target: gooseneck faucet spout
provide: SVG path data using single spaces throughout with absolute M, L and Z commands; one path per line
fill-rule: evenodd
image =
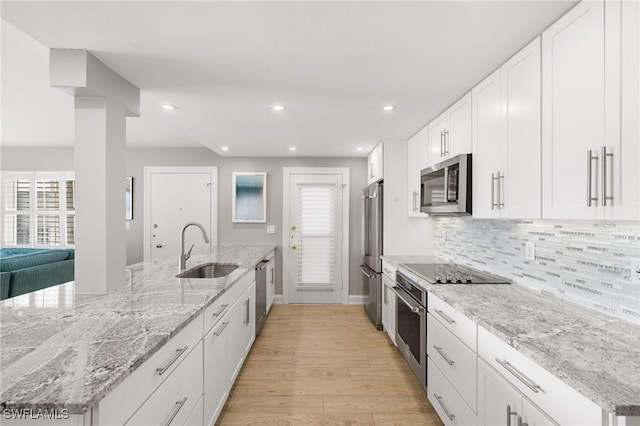
M 186 268 L 186 262 L 191 256 L 191 252 L 194 246 L 193 244 L 187 253 L 185 255 L 185 232 L 187 228 L 191 226 L 195 226 L 199 228 L 202 232 L 205 243 L 209 243 L 209 237 L 204 227 L 200 223 L 194 222 L 189 222 L 183 226 L 181 230 L 180 241 L 179 272 L 183 272 Z

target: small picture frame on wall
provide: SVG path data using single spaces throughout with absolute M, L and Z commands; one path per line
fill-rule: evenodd
M 127 176 L 125 184 L 125 217 L 127 221 L 133 220 L 133 203 L 132 205 L 133 197 L 132 199 L 133 193 L 133 177 Z
M 232 222 L 247 223 L 266 223 L 267 178 L 267 174 L 263 172 L 232 172 Z

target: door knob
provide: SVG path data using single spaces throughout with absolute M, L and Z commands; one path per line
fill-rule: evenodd
M 297 249 L 297 245 L 293 245 L 292 244 L 291 249 L 296 250 Z
M 162 244 L 158 244 L 157 243 L 156 248 L 161 248 L 164 246 Z
M 291 225 L 291 230 L 295 230 L 294 231 L 296 230 L 296 226 L 294 224 L 292 227 Z

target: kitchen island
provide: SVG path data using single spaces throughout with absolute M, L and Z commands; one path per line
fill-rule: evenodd
M 208 279 L 179 279 L 175 277 L 177 273 L 177 258 L 140 263 L 126 268 L 127 284 L 122 288 L 106 295 L 73 295 L 73 284 L 65 284 L 42 291 L 54 291 L 58 287 L 64 287 L 53 304 L 43 296 L 31 294 L 31 298 L 20 301 L 10 299 L 0 304 L 0 408 L 4 410 L 31 410 L 36 413 L 45 410 L 59 410 L 66 415 L 87 415 L 98 403 L 168 342 L 237 283 L 249 274 L 253 278 L 254 266 L 270 252 L 274 250 L 274 246 L 232 246 L 213 248 L 209 254 L 194 254 L 187 267 L 206 262 L 238 264 L 238 268 L 225 277 Z
M 443 261 L 432 256 L 385 256 L 383 260 L 418 282 L 428 291 L 487 331 L 555 376 L 613 416 L 640 416 L 640 326 L 593 311 L 515 284 L 509 285 L 431 284 L 402 266 L 405 263 L 434 263 Z

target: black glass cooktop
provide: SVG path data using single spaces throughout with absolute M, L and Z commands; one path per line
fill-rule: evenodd
M 435 264 L 402 264 L 405 268 L 419 276 L 431 284 L 510 284 L 510 281 L 498 276 L 475 270 L 465 266 L 449 263 L 437 263 Z

